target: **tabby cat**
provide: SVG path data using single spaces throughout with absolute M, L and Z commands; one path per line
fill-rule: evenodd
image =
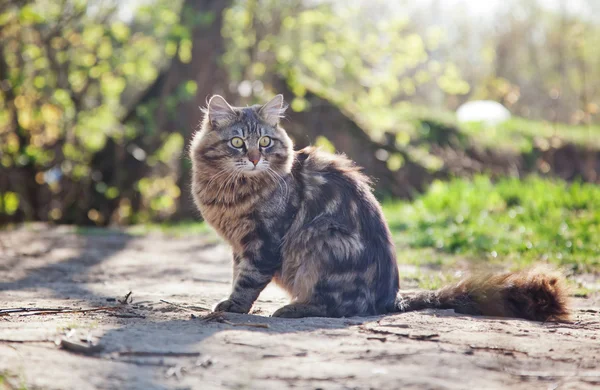
M 200 131 L 194 136 L 190 151 L 193 164 L 192 190 L 195 201 L 203 217 L 233 248 L 233 284 L 230 296 L 216 305 L 214 310 L 247 314 L 262 291 L 272 280 L 291 295 L 291 303 L 278 309 L 272 316 L 296 318 L 311 316 L 336 317 L 363 316 L 431 308 L 446 308 L 467 314 L 516 317 L 541 321 L 550 319 L 566 320 L 569 314 L 563 277 L 555 271 L 536 269 L 514 273 L 481 276 L 473 276 L 439 290 L 404 296 L 398 294 L 399 279 L 394 246 L 379 204 L 372 192 L 369 180 L 353 162 L 341 155 L 333 155 L 311 147 L 294 152 L 291 140 L 279 123 L 286 109 L 282 94 L 265 104 L 242 108 L 232 107 L 221 96 L 215 95 L 209 101 Z

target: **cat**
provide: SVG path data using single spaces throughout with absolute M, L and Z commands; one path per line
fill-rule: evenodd
M 557 271 L 539 268 L 504 274 L 472 276 L 436 291 L 427 291 L 409 295 L 399 294 L 399 278 L 394 245 L 379 203 L 372 192 L 370 179 L 355 164 L 343 155 L 331 154 L 312 147 L 294 151 L 292 141 L 280 124 L 287 107 L 281 94 L 266 103 L 243 108 L 233 107 L 221 96 L 215 95 L 209 100 L 200 129 L 194 136 L 190 148 L 192 164 L 192 191 L 195 202 L 204 219 L 231 245 L 233 252 L 233 279 L 231 295 L 214 306 L 215 311 L 248 313 L 263 289 L 273 281 L 290 294 L 291 303 L 276 310 L 272 315 L 285 318 L 366 316 L 431 308 L 452 309 L 463 314 L 526 318 L 539 321 L 569 319 L 569 311 L 564 277 Z

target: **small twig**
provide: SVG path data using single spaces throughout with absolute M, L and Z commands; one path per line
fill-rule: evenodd
M 232 326 L 237 326 L 235 327 L 243 326 L 261 328 L 269 328 L 270 326 L 264 323 L 235 323 L 225 319 L 223 312 L 212 312 L 200 318 L 200 320 L 205 322 L 214 321 Z
M 119 303 L 123 305 L 125 305 L 131 302 L 130 300 L 129 300 L 132 294 L 132 291 L 129 291 L 124 297 L 123 299 L 118 300 Z
M 520 354 L 528 355 L 528 353 L 527 352 L 513 349 L 508 349 L 499 347 L 489 346 L 481 346 L 469 345 L 470 349 L 473 350 L 495 351 L 505 354 L 521 353 Z
M 94 354 L 102 350 L 104 348 L 98 344 L 93 345 L 88 343 L 82 343 L 70 341 L 64 338 L 62 338 L 57 344 L 63 349 L 71 352 L 89 355 Z
M 146 317 L 142 315 L 136 314 L 131 314 L 125 313 L 121 314 L 117 313 L 111 313 L 108 315 L 112 317 L 123 318 L 140 318 L 145 319 Z
M 269 354 L 266 354 L 262 355 L 262 358 L 266 358 L 264 359 L 271 358 L 280 358 L 284 356 L 281 355 Z
M 44 340 L 26 339 L 0 339 L 0 342 L 3 343 L 37 343 L 50 342 L 54 342 L 51 340 Z
M 439 340 L 432 340 L 435 338 L 439 337 L 439 334 L 418 334 L 404 333 L 400 333 L 372 328 L 364 326 L 360 326 L 361 330 L 378 334 L 394 336 L 412 339 L 422 341 L 433 341 L 437 342 Z
M 407 337 L 414 340 L 425 341 L 438 341 L 436 340 L 431 340 L 440 336 L 438 335 L 440 334 L 411 334 L 405 335 L 403 334 L 399 336 L 406 337 Z
M 158 362 L 148 361 L 138 360 L 118 359 L 119 360 L 114 360 L 115 362 L 145 366 L 167 367 L 171 367 L 171 365 L 170 364 L 166 364 L 163 362 Z
M 121 306 L 109 306 L 111 307 L 105 306 L 107 307 L 102 307 L 87 309 L 65 309 L 57 311 L 58 310 L 46 311 L 42 311 L 22 314 L 18 315 L 20 316 L 46 315 L 59 314 L 85 313 L 91 312 L 104 311 L 112 311 L 121 309 Z
M 221 322 L 219 321 L 224 320 L 224 316 L 223 312 L 211 312 L 201 317 L 199 317 L 200 320 L 204 322 L 216 321 Z
M 267 348 L 261 345 L 255 345 L 238 342 L 236 342 L 225 340 L 225 343 L 232 345 L 244 346 L 249 347 L 261 349 L 265 349 Z
M 563 378 L 567 377 L 588 378 L 600 378 L 600 371 L 580 372 L 575 372 L 571 373 L 565 372 L 547 372 L 525 371 L 519 371 L 508 369 L 504 369 L 504 371 L 512 375 L 524 377 L 550 378 Z
M 42 311 L 59 311 L 70 310 L 67 308 L 39 308 L 35 307 L 33 308 L 16 308 L 0 309 L 0 314 L 7 314 L 23 312 Z

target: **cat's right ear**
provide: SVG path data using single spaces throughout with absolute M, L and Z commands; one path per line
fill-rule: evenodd
M 221 95 L 215 95 L 210 98 L 207 109 L 207 114 L 210 122 L 213 128 L 223 127 L 229 124 L 235 120 L 237 115 L 235 111 L 227 102 Z

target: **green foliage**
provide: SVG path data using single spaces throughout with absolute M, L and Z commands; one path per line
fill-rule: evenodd
M 314 145 L 321 148 L 325 151 L 329 152 L 330 153 L 336 153 L 334 145 L 325 137 L 323 136 L 318 136 L 315 141 Z
M 385 204 L 384 210 L 399 247 L 418 248 L 433 248 L 437 252 L 478 260 L 523 265 L 546 261 L 567 266 L 578 272 L 600 270 L 600 245 L 597 239 L 600 233 L 600 187 L 589 184 L 571 184 L 532 177 L 523 180 L 505 179 L 493 184 L 488 177 L 480 176 L 473 180 L 457 179 L 450 182 L 435 182 L 427 192 L 412 203 L 394 202 Z
M 190 51 L 189 33 L 185 27 L 179 25 L 180 1 L 157 0 L 139 8 L 131 25 L 116 19 L 116 8 L 90 6 L 85 1 L 73 0 L 54 2 L 35 0 L 22 7 L 7 5 L 0 16 L 0 58 L 5 74 L 0 74 L 3 86 L 0 90 L 0 162 L 4 168 L 25 167 L 34 172 L 37 184 L 49 186 L 52 199 L 47 200 L 55 205 L 53 215 L 59 218 L 77 201 L 77 197 L 63 195 L 91 187 L 108 200 L 117 198 L 122 191 L 113 184 L 103 182 L 101 176 L 92 172 L 94 158 L 111 141 L 125 149 L 127 141 L 144 135 L 144 127 L 123 127 L 122 120 L 127 113 L 133 96 L 137 95 L 156 79 L 159 71 L 175 53 L 167 53 L 167 41 Z M 173 139 L 165 147 L 158 160 L 163 161 L 173 156 L 175 147 L 182 151 L 182 142 Z M 196 93 L 195 82 L 188 82 L 181 90 L 177 99 L 188 99 Z M 5 201 L 8 214 L 14 213 L 15 202 L 11 194 Z M 169 208 L 168 201 L 155 201 L 157 209 Z M 26 206 L 27 199 L 21 196 L 21 205 Z M 61 173 L 58 175 L 45 175 L 49 171 Z M 59 177 L 47 183 L 47 177 Z M 70 198 L 71 204 L 63 203 Z
M 17 194 L 13 192 L 8 191 L 3 194 L 0 194 L 0 214 L 4 213 L 8 215 L 13 215 L 17 211 L 19 204 L 19 198 Z
M 481 145 L 492 148 L 500 148 L 522 153 L 529 153 L 535 145 L 543 150 L 548 149 L 551 145 L 558 146 L 563 142 L 570 142 L 578 145 L 596 148 L 600 148 L 600 126 L 596 125 L 585 126 L 581 125 L 570 125 L 540 121 L 534 121 L 521 118 L 514 118 L 500 124 L 491 126 L 480 123 L 471 123 L 462 125 L 461 129 L 464 134 L 469 136 L 475 142 Z
M 352 2 L 251 0 L 233 1 L 224 14 L 222 32 L 227 48 L 223 58 L 211 59 L 224 67 L 227 82 L 237 83 L 242 105 L 262 101 L 283 80 L 295 96 L 291 100 L 291 111 L 311 111 L 309 92 L 326 98 L 359 123 L 376 141 L 396 143 L 377 155 L 395 172 L 410 160 L 434 172 L 442 169 L 443 161 L 432 152 L 432 145 L 461 149 L 474 144 L 526 153 L 536 147 L 543 148 L 569 142 L 600 148 L 600 126 L 568 126 L 517 118 L 497 126 L 457 125 L 450 110 L 469 98 L 486 98 L 503 102 L 519 115 L 544 117 L 577 124 L 593 123 L 598 114 L 598 80 L 600 29 L 588 21 L 549 10 L 537 13 L 535 0 L 511 3 L 526 18 L 505 17 L 507 29 L 478 37 L 481 44 L 465 39 L 462 32 L 423 17 L 415 18 L 382 0 Z M 182 8 L 182 0 L 155 0 L 140 3 L 131 21 L 119 20 L 115 9 L 80 0 L 53 1 L 35 0 L 18 5 L 14 1 L 0 8 L 0 171 L 22 169 L 29 183 L 12 184 L 0 198 L 0 213 L 18 216 L 31 208 L 28 188 L 36 188 L 52 220 L 73 214 L 68 209 L 79 208 L 83 215 L 97 216 L 102 208 L 91 203 L 118 204 L 116 223 L 167 219 L 172 215 L 183 190 L 179 176 L 184 139 L 172 123 L 181 123 L 181 102 L 200 101 L 198 79 L 182 80 L 167 97 L 153 90 L 141 105 L 138 100 L 172 60 L 186 64 L 192 60 L 195 28 L 221 23 L 219 14 Z M 117 172 L 101 172 L 115 158 L 130 164 Z M 334 146 L 323 136 L 313 141 L 331 151 Z M 123 171 L 141 172 L 134 180 L 123 179 Z M 514 34 L 520 34 L 526 42 L 519 46 Z M 25 218 L 40 218 L 34 209 Z M 459 27 L 469 25 L 463 20 L 453 22 Z M 122 124 L 124 116 L 135 119 Z M 93 221 L 107 222 L 111 216 Z
M 8 371 L 2 371 L 0 374 L 0 390 L 27 390 L 28 388 L 25 382 L 25 378 L 24 378 L 23 374 L 19 375 Z
M 260 80 L 262 84 L 269 85 L 274 74 L 284 77 L 297 98 L 292 101 L 291 108 L 300 112 L 307 108 L 303 98 L 308 90 L 323 96 L 339 105 L 363 122 L 368 122 L 374 132 L 390 123 L 388 117 L 394 101 L 411 98 L 421 90 L 428 88 L 439 88 L 448 95 L 465 95 L 471 88 L 461 77 L 459 69 L 455 64 L 431 59 L 429 53 L 444 46 L 446 32 L 440 26 L 431 26 L 423 36 L 410 30 L 407 17 L 390 11 L 387 18 L 371 15 L 362 5 L 322 2 L 312 7 L 302 7 L 296 2 L 249 1 L 240 3 L 226 11 L 223 35 L 228 41 L 228 49 L 223 58 L 232 79 L 239 82 Z M 385 10 L 388 6 L 385 2 L 377 0 L 372 6 Z M 253 92 L 259 98 L 264 92 L 262 88 Z

